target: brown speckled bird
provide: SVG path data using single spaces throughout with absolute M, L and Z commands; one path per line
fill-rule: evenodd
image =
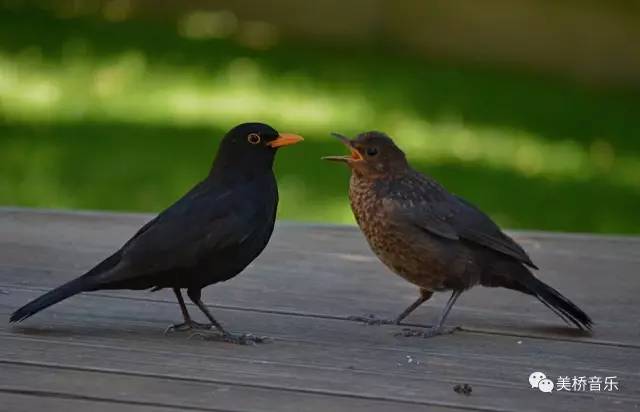
M 486 215 L 467 201 L 450 193 L 436 181 L 412 169 L 403 153 L 386 134 L 378 132 L 366 132 L 352 140 L 334 133 L 351 151 L 350 156 L 329 156 L 322 159 L 346 163 L 352 170 L 349 195 L 355 218 L 374 252 L 392 271 L 420 288 L 420 297 L 392 322 L 358 317 L 352 319 L 382 323 L 399 323 L 437 291 L 453 291 L 436 325 L 422 335 L 428 337 L 453 331 L 443 327 L 447 315 L 462 292 L 478 284 L 490 287 L 503 287 L 534 296 L 564 320 L 573 324 L 582 330 L 590 330 L 592 323 L 590 317 L 557 291 L 536 278 L 528 268 L 537 269 L 524 250 Z

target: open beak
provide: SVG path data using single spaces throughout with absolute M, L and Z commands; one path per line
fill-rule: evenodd
M 351 154 L 343 156 L 326 156 L 322 157 L 322 160 L 342 162 L 351 162 L 364 160 L 362 156 L 354 147 L 350 139 L 338 133 L 330 133 L 339 140 L 350 150 Z
M 276 148 L 295 144 L 300 142 L 304 140 L 301 136 L 293 134 L 287 133 L 281 133 L 276 139 L 271 141 L 266 144 L 272 148 Z

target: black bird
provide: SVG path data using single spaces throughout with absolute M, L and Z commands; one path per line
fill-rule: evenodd
M 60 301 L 82 292 L 110 289 L 158 290 L 171 287 L 176 295 L 185 323 L 172 326 L 173 330 L 208 329 L 215 327 L 227 337 L 231 337 L 214 318 L 201 300 L 201 290 L 208 285 L 228 280 L 237 275 L 264 250 L 273 232 L 278 201 L 277 183 L 272 168 L 277 148 L 301 142 L 302 137 L 291 134 L 281 134 L 271 127 L 260 123 L 246 123 L 234 127 L 224 136 L 208 176 L 175 203 L 145 225 L 117 251 L 83 275 L 49 292 L 29 303 L 12 314 L 10 322 L 19 322 Z M 186 289 L 188 297 L 206 316 L 212 324 L 203 325 L 191 320 L 180 289 Z
M 372 323 L 399 323 L 413 311 L 432 296 L 433 292 L 451 290 L 452 294 L 436 326 L 423 335 L 429 337 L 445 332 L 443 325 L 450 310 L 461 293 L 478 284 L 491 287 L 502 287 L 533 295 L 563 319 L 583 330 L 591 328 L 592 322 L 589 316 L 561 294 L 535 277 L 529 269 L 537 269 L 525 251 L 484 213 L 467 201 L 450 193 L 433 179 L 412 169 L 403 153 L 386 134 L 378 132 L 361 133 L 354 141 L 334 133 L 351 151 L 351 156 L 328 156 L 325 160 L 345 162 L 352 170 L 349 195 L 353 212 L 374 253 L 394 272 L 420 288 L 420 297 L 392 322 L 372 318 L 352 317 Z

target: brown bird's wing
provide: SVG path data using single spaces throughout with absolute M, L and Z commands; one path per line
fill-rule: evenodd
M 503 232 L 489 217 L 471 203 L 457 196 L 452 195 L 453 205 L 448 207 L 453 210 L 451 219 L 452 223 L 460 237 L 476 243 L 512 257 L 532 268 L 538 269 L 523 248 L 510 237 Z
M 454 227 L 435 213 L 432 209 L 431 205 L 427 203 L 416 203 L 409 201 L 402 201 L 386 197 L 383 201 L 383 207 L 387 210 L 387 214 L 394 223 L 401 227 L 407 224 L 427 231 L 441 237 L 452 240 L 459 240 L 460 238 Z
M 511 257 L 533 268 L 537 269 L 525 251 L 511 238 L 502 232 L 500 228 L 485 214 L 473 205 L 462 198 L 450 194 L 443 188 L 433 181 L 417 173 L 411 178 L 395 184 L 399 186 L 392 188 L 390 197 L 386 198 L 383 203 L 386 208 L 394 209 L 389 215 L 417 227 L 444 238 L 454 240 L 463 239 L 469 241 Z

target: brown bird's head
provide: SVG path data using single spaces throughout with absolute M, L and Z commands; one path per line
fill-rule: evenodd
M 352 169 L 353 173 L 366 178 L 376 179 L 388 177 L 404 173 L 409 167 L 404 153 L 395 144 L 392 139 L 382 132 L 371 131 L 359 134 L 355 139 L 350 139 L 338 133 L 331 133 L 337 138 L 350 150 L 351 154 L 346 156 L 328 156 L 321 158 L 324 160 L 340 162 L 344 162 Z

